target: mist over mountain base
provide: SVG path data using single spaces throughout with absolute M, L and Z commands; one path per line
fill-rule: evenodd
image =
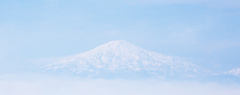
M 223 84 L 230 83 L 240 83 L 239 77 L 230 75 L 215 75 L 197 76 L 189 76 L 169 75 L 165 75 L 161 73 L 158 74 L 149 72 L 141 71 L 143 72 L 120 71 L 112 72 L 104 71 L 106 72 L 101 71 L 101 73 L 83 72 L 78 74 L 74 73 L 64 72 L 58 71 L 60 72 L 55 71 L 57 72 L 39 72 L 37 73 L 41 75 L 54 76 L 64 76 L 77 77 L 85 79 L 101 79 L 112 80 L 116 79 L 133 80 L 143 80 L 150 79 L 162 81 L 190 81 L 207 82 L 205 83 L 210 82 L 225 83 Z
M 49 75 L 39 74 L 31 73 L 33 74 L 13 75 L 1 75 L 0 86 L 0 94 L 3 95 L 160 95 L 158 94 L 165 95 L 239 95 L 240 89 L 239 83 L 231 82 L 228 83 L 210 82 L 193 81 L 187 80 L 164 80 L 149 78 L 134 80 L 114 78 L 116 79 L 89 78 L 84 78 L 79 76 L 63 75 Z

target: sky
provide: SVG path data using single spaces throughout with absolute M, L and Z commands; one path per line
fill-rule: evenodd
M 150 95 L 222 95 L 238 95 L 240 90 L 239 84 L 228 80 L 223 83 L 214 81 L 207 82 L 183 80 L 175 81 L 152 79 L 126 80 L 127 79 L 94 79 L 80 78 L 77 76 L 54 76 L 35 73 L 39 68 L 45 65 L 53 63 L 67 56 L 89 51 L 102 44 L 115 40 L 125 40 L 144 49 L 176 57 L 190 62 L 208 69 L 214 72 L 225 72 L 233 69 L 240 68 L 240 0 L 0 0 L 0 94 L 3 95 L 66 95 L 78 95 L 82 94 L 87 95 Z
M 113 40 L 125 40 L 145 49 L 166 55 L 177 56 L 193 63 L 207 68 L 213 71 L 222 72 L 236 68 L 240 68 L 240 12 L 240 0 L 113 0 L 88 0 L 86 1 L 80 0 L 9 0 L 0 0 L 0 74 L 22 72 L 34 71 L 40 66 L 51 63 L 62 57 L 88 51 L 98 46 Z

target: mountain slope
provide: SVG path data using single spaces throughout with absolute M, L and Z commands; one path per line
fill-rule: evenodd
M 102 45 L 92 50 L 87 52 L 74 55 L 64 59 L 61 61 L 57 63 L 46 66 L 41 69 L 42 72 L 50 71 L 59 72 L 65 72 L 67 73 L 83 75 L 84 74 L 88 76 L 100 76 L 107 73 L 116 74 L 122 73 L 125 74 L 135 73 L 158 76 L 182 76 L 186 77 L 203 76 L 210 71 L 204 70 L 193 64 L 188 62 L 178 61 L 180 60 L 174 60 L 174 57 L 170 56 L 162 55 L 162 54 L 149 51 L 143 49 L 137 46 L 123 40 L 118 40 L 120 41 L 112 41 Z

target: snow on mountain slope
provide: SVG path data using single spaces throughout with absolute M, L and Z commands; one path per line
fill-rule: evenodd
M 130 72 L 137 73 L 137 72 L 146 73 L 151 75 L 168 76 L 188 76 L 192 77 L 197 76 L 201 76 L 210 71 L 204 70 L 193 64 L 192 63 L 175 60 L 172 56 L 162 55 L 162 54 L 149 51 L 143 49 L 124 40 L 121 40 L 117 41 L 112 41 L 102 45 L 94 49 L 87 52 L 74 55 L 64 59 L 60 62 L 43 67 L 40 71 L 44 72 L 48 71 L 52 71 L 57 72 L 57 71 L 76 74 L 85 74 L 87 71 L 89 75 L 101 75 L 101 73 L 119 73 L 123 72 L 132 73 Z

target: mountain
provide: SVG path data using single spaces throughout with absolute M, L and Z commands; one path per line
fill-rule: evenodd
M 136 75 L 143 76 L 155 76 L 160 77 L 158 76 L 183 77 L 192 77 L 203 76 L 209 72 L 209 71 L 201 68 L 189 62 L 177 60 L 174 57 L 161 54 L 146 50 L 143 49 L 124 40 L 120 40 L 116 41 L 112 41 L 102 45 L 94 49 L 87 52 L 78 54 L 65 58 L 59 62 L 45 66 L 39 70 L 42 72 L 61 72 L 71 74 L 75 74 L 83 76 L 93 77 L 104 76 L 132 76 Z

